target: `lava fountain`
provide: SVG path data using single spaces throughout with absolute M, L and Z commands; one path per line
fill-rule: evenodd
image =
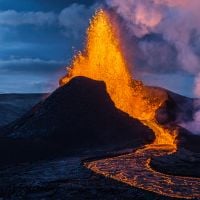
M 108 13 L 102 9 L 97 11 L 90 23 L 90 25 L 87 31 L 87 37 L 86 48 L 75 56 L 71 64 L 67 69 L 67 75 L 60 80 L 60 85 L 63 85 L 67 83 L 73 78 L 77 76 L 84 76 L 95 80 L 104 81 L 106 85 L 107 91 L 116 107 L 124 112 L 128 113 L 131 117 L 139 119 L 144 124 L 154 131 L 156 138 L 153 144 L 160 145 L 166 145 L 176 151 L 176 144 L 175 140 L 176 136 L 176 130 L 170 130 L 160 125 L 156 122 L 155 115 L 156 111 L 163 103 L 167 98 L 166 93 L 153 89 L 148 88 L 143 85 L 141 81 L 137 81 L 133 79 L 129 71 L 129 67 L 122 50 L 121 45 L 121 41 L 118 32 L 117 24 L 112 24 Z

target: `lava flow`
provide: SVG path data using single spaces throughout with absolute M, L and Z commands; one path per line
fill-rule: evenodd
M 156 122 L 155 115 L 156 110 L 158 109 L 167 98 L 167 95 L 163 92 L 153 89 L 146 88 L 140 81 L 133 80 L 129 71 L 128 65 L 122 51 L 116 25 L 111 25 L 109 14 L 103 10 L 99 10 L 93 18 L 88 29 L 87 34 L 88 35 L 87 40 L 86 49 L 75 56 L 73 61 L 67 72 L 67 75 L 60 80 L 60 84 L 63 85 L 70 81 L 73 78 L 77 76 L 84 76 L 96 80 L 104 81 L 106 83 L 107 91 L 117 108 L 129 114 L 131 117 L 139 119 L 143 123 L 153 129 L 156 136 L 154 143 L 157 144 L 170 144 L 176 150 L 176 144 L 175 140 L 176 136 L 176 131 L 172 131 L 162 127 Z
M 163 195 L 167 195 L 173 197 L 200 197 L 200 183 L 199 179 L 188 178 L 184 177 L 177 178 L 173 176 L 166 175 L 155 171 L 149 165 L 151 158 L 155 156 L 161 156 L 175 152 L 177 148 L 176 141 L 177 132 L 176 128 L 167 128 L 162 126 L 157 123 L 155 115 L 157 109 L 166 101 L 167 97 L 166 93 L 153 89 L 148 88 L 143 85 L 141 81 L 137 81 L 133 79 L 129 71 L 128 63 L 127 63 L 121 47 L 121 40 L 119 39 L 117 25 L 112 24 L 108 13 L 100 9 L 93 18 L 87 32 L 87 41 L 85 50 L 74 57 L 72 64 L 67 69 L 67 75 L 60 80 L 60 85 L 63 85 L 67 83 L 73 78 L 77 76 L 84 76 L 96 80 L 104 81 L 106 85 L 107 91 L 116 107 L 124 112 L 128 113 L 131 117 L 139 119 L 144 124 L 154 131 L 156 138 L 153 144 L 148 145 L 131 154 L 85 163 L 85 166 L 97 173 L 105 175 L 130 185 L 136 187 L 155 192 Z M 181 192 L 181 188 L 186 191 L 183 193 Z M 192 187 L 194 183 L 195 188 Z

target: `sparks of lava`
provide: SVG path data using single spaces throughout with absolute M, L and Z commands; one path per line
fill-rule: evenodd
M 150 89 L 144 86 L 141 81 L 133 80 L 128 68 L 128 66 L 120 44 L 121 42 L 117 33 L 117 25 L 112 25 L 109 14 L 105 10 L 99 9 L 93 18 L 87 31 L 87 41 L 85 50 L 79 53 L 74 58 L 71 66 L 67 68 L 67 75 L 60 80 L 60 85 L 63 85 L 67 83 L 73 78 L 79 76 L 84 76 L 96 80 L 104 81 L 106 83 L 107 91 L 117 108 L 127 113 L 132 117 L 138 119 L 153 130 L 156 136 L 154 144 L 162 144 L 169 145 L 175 149 L 176 149 L 176 144 L 175 140 L 176 136 L 176 130 L 169 130 L 156 123 L 155 116 L 155 112 L 163 103 L 167 98 L 166 93 L 154 89 Z

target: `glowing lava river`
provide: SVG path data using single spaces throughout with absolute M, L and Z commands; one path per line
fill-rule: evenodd
M 200 178 L 184 177 L 162 174 L 164 173 L 157 172 L 150 167 L 150 161 L 152 157 L 157 156 L 162 156 L 171 153 L 169 145 L 167 148 L 169 150 L 166 150 L 166 146 L 152 145 L 139 149 L 135 152 L 120 156 L 95 161 L 86 163 L 85 164 L 86 167 L 97 173 L 116 180 L 127 184 L 131 186 L 146 190 L 170 197 L 191 199 L 196 198 L 200 198 Z
M 177 151 L 176 138 L 178 132 L 175 127 L 167 128 L 160 125 L 156 122 L 156 111 L 168 98 L 166 93 L 157 89 L 145 87 L 141 81 L 137 81 L 133 79 L 121 47 L 120 35 L 116 24 L 112 23 L 109 14 L 105 11 L 99 10 L 93 18 L 88 29 L 87 36 L 88 34 L 87 41 L 85 50 L 74 57 L 72 64 L 67 69 L 67 75 L 60 80 L 60 84 L 61 86 L 68 83 L 73 78 L 79 76 L 84 76 L 96 80 L 105 82 L 107 91 L 111 98 L 117 108 L 126 113 L 133 118 L 140 120 L 143 124 L 153 130 L 155 137 L 153 144 L 148 145 L 132 153 L 100 160 L 85 163 L 85 166 L 95 172 L 138 188 L 150 191 L 163 195 L 179 198 L 200 198 L 200 178 L 184 177 L 162 174 L 164 173 L 157 172 L 150 167 L 151 158 L 171 154 Z

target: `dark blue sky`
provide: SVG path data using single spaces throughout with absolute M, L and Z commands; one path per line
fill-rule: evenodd
M 69 61 L 74 51 L 80 49 L 83 43 L 86 28 L 89 20 L 94 10 L 94 1 L 86 0 L 88 1 L 81 0 L 77 1 L 73 0 L 61 0 L 57 1 L 51 0 L 20 0 L 16 1 L 12 0 L 0 0 L 0 42 L 1 46 L 0 51 L 0 93 L 21 92 L 43 92 L 50 91 L 56 87 L 60 76 L 64 74 L 65 66 Z
M 41 10 L 46 12 L 49 11 L 54 11 L 58 13 L 65 8 L 69 6 L 74 3 L 81 4 L 88 6 L 93 5 L 95 0 L 57 0 L 59 1 L 51 0 L 20 0 L 16 1 L 12 0 L 0 0 L 1 6 L 1 10 L 8 10 L 25 11 L 36 11 Z
M 49 92 L 57 87 L 59 78 L 65 74 L 65 67 L 71 59 L 74 52 L 81 49 L 84 43 L 85 31 L 88 25 L 89 19 L 94 12 L 97 5 L 95 0 L 35 0 L 0 0 L 0 42 L 1 46 L 0 51 L 0 93 Z M 152 85 L 152 84 L 168 88 L 174 91 L 188 96 L 192 96 L 192 89 L 194 81 L 194 77 L 183 73 L 157 73 L 157 68 L 153 69 L 156 73 L 152 73 L 151 66 L 150 69 L 151 73 L 147 72 L 139 73 L 136 78 L 140 78 L 146 83 Z M 138 58 L 140 67 L 145 65 L 144 61 L 146 58 L 140 59 L 140 55 Z M 173 62 L 168 64 L 172 66 Z M 147 40 L 145 38 L 141 40 Z

